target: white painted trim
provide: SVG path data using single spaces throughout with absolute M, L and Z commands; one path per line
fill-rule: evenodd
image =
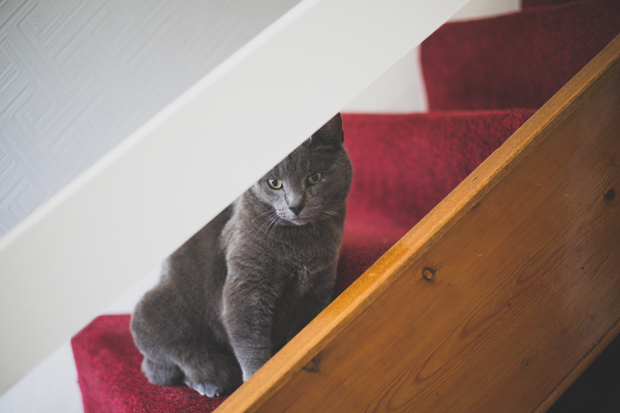
M 0 389 L 1 393 L 105 308 L 112 301 L 182 243 L 380 75 L 447 20 L 467 0 L 445 0 L 440 3 L 421 0 L 305 0 L 182 95 L 0 240 Z
M 342 109 L 343 112 L 358 113 L 403 113 L 424 112 L 428 111 L 428 106 L 420 59 L 420 48 L 416 47 L 409 52 L 387 71 L 366 88 Z
M 457 21 L 478 20 L 484 18 L 488 18 L 515 12 L 521 10 L 521 0 L 471 0 L 455 14 L 451 17 L 450 21 Z

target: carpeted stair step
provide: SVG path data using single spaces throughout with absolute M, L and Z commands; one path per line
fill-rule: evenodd
M 340 293 L 358 277 L 490 154 L 533 114 L 533 110 L 492 111 L 416 114 L 408 115 L 343 115 L 345 142 L 354 166 L 354 177 L 348 207 L 345 235 L 341 252 L 336 293 Z M 86 413 L 105 412 L 210 412 L 225 398 L 207 399 L 186 387 L 161 387 L 150 384 L 140 371 L 141 355 L 134 344 L 129 329 L 129 315 L 99 317 L 72 339 L 72 344 Z
M 521 12 L 483 20 L 447 23 L 422 43 L 421 59 L 430 110 L 469 110 L 515 108 L 539 108 L 620 32 L 620 2 L 616 0 L 591 0 L 572 2 L 562 5 L 528 8 Z
M 534 113 L 532 109 L 492 111 L 426 113 L 422 114 L 391 115 L 343 114 L 343 126 L 345 134 L 345 145 L 352 160 L 354 171 L 352 187 L 348 203 L 347 216 L 336 292 L 340 293 L 348 286 L 447 195 Z
M 588 0 L 522 0 L 521 5 L 522 9 L 530 8 L 533 7 L 546 6 L 564 4 L 575 2 L 584 1 Z

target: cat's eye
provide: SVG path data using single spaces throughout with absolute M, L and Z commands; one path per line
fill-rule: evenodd
M 282 182 L 279 180 L 273 179 L 269 179 L 268 182 L 269 187 L 275 190 L 282 188 Z
M 307 180 L 310 185 L 314 185 L 318 183 L 321 179 L 321 175 L 320 173 L 316 173 L 312 175 L 310 175 L 307 179 Z

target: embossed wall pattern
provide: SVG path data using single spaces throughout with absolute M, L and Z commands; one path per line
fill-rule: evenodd
M 0 237 L 4 234 L 172 100 L 301 0 L 226 0 L 149 1 L 131 0 L 0 0 Z

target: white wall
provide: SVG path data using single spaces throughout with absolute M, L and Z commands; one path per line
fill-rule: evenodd
M 0 3 L 0 237 L 12 228 L 169 103 L 301 0 L 212 0 L 166 1 L 104 0 L 82 1 L 50 0 L 8 0 Z

